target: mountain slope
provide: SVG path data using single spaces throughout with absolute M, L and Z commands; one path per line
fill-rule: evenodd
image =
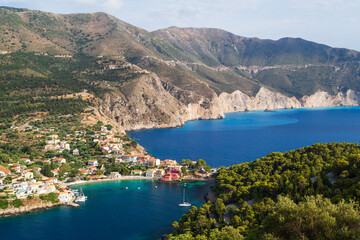
M 334 48 L 300 39 L 285 38 L 277 41 L 241 37 L 219 29 L 170 28 L 151 32 L 133 26 L 105 13 L 75 14 L 58 14 L 14 8 L 0 7 L 0 85 L 6 90 L 0 90 L 0 98 L 12 105 L 28 106 L 19 99 L 31 101 L 44 97 L 59 96 L 80 91 L 86 89 L 96 96 L 95 102 L 99 115 L 110 117 L 126 130 L 142 128 L 178 126 L 189 120 L 224 117 L 224 111 L 257 110 L 311 106 L 326 106 L 359 105 L 360 100 L 360 54 L 356 51 Z M 27 90 L 21 90 L 22 85 Z

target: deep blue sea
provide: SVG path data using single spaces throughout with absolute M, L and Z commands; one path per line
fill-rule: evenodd
M 264 156 L 273 151 L 286 151 L 319 142 L 360 142 L 360 107 L 348 108 L 281 110 L 274 112 L 250 112 L 226 114 L 226 119 L 193 121 L 187 123 L 182 128 L 147 130 L 128 133 L 155 156 L 162 159 L 168 158 L 180 160 L 185 158 L 195 160 L 203 158 L 212 166 L 231 165 L 252 160 Z M 83 191 L 88 196 L 88 200 L 78 208 L 62 207 L 15 217 L 0 218 L 0 232 L 1 239 L 28 239 L 45 240 L 84 239 L 88 240 L 97 239 L 158 239 L 161 235 L 170 231 L 172 222 L 179 219 L 188 209 L 177 207 L 182 197 L 183 185 L 176 183 L 163 183 L 143 180 L 135 181 L 110 182 L 82 185 Z M 209 183 L 194 183 L 187 186 L 188 197 L 192 204 L 199 206 L 203 203 L 203 195 L 211 188 Z
M 360 107 L 340 107 L 338 108 L 325 108 L 282 110 L 274 112 L 268 112 L 260 111 L 250 112 L 228 113 L 225 119 L 217 120 L 200 120 L 187 122 L 183 127 L 179 128 L 144 130 L 129 132 L 130 136 L 136 140 L 157 158 L 164 159 L 172 159 L 177 160 L 186 159 L 197 160 L 201 158 L 207 161 L 211 167 L 228 166 L 244 162 L 252 161 L 275 151 L 287 151 L 320 142 L 360 142 Z

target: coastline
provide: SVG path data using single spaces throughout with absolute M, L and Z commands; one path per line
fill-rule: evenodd
M 119 181 L 128 181 L 141 180 L 145 180 L 162 181 L 162 180 L 152 178 L 148 177 L 130 176 L 122 176 L 124 177 L 117 178 L 105 179 L 93 180 L 83 181 L 79 181 L 68 183 L 65 184 L 68 186 L 74 186 L 88 184 L 100 183 L 104 182 Z M 184 178 L 180 181 L 168 181 L 170 183 L 173 182 L 192 181 L 212 181 L 215 179 L 211 178 L 202 178 L 190 177 L 188 178 Z M 168 182 L 166 181 L 164 181 L 164 182 Z
M 155 180 L 155 179 L 147 177 L 129 176 L 123 176 L 125 177 L 115 178 L 107 179 L 91 180 L 83 181 L 79 181 L 68 183 L 65 184 L 70 187 L 71 186 L 81 185 L 88 184 L 99 183 L 104 182 L 117 181 L 134 180 Z
M 25 206 L 21 206 L 18 208 L 13 207 L 5 209 L 0 209 L 0 218 L 2 217 L 6 217 L 13 216 L 22 215 L 33 212 L 38 211 L 50 209 L 62 206 L 78 207 L 79 205 L 75 203 L 71 202 L 72 203 L 57 203 L 45 202 L 47 203 L 42 203 L 33 205 Z
M 282 108 L 277 108 L 263 109 L 253 110 L 235 111 L 223 112 L 224 116 L 218 116 L 217 118 L 211 117 L 208 118 L 204 117 L 200 117 L 193 119 L 185 120 L 183 123 L 179 124 L 175 124 L 173 125 L 170 123 L 165 126 L 160 126 L 156 127 L 152 126 L 147 126 L 139 128 L 135 128 L 125 129 L 124 130 L 131 138 L 131 132 L 141 131 L 144 130 L 163 129 L 182 128 L 188 122 L 206 120 L 213 120 L 226 119 L 226 114 L 238 113 L 242 113 L 249 112 L 247 113 L 256 112 L 262 112 L 273 113 L 278 111 L 297 110 L 299 111 L 322 110 L 338 109 L 343 108 L 360 108 L 360 105 L 353 105 L 355 106 L 350 105 L 348 106 L 344 105 L 344 106 L 335 105 L 333 106 L 325 106 L 321 107 L 317 106 L 313 107 L 304 107 Z

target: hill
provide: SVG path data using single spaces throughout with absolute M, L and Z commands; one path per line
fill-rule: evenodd
M 110 119 L 115 122 L 124 130 L 144 128 L 180 126 L 186 121 L 200 118 L 204 119 L 224 117 L 224 112 L 286 108 L 355 105 L 359 105 L 360 99 L 359 53 L 351 50 L 334 48 L 301 39 L 286 38 L 275 41 L 241 37 L 219 29 L 169 28 L 152 32 L 133 26 L 105 13 L 73 14 L 56 14 L 32 10 L 0 7 L 0 63 L 2 109 L 16 109 L 15 105 L 24 105 L 20 98 L 35 104 L 30 107 L 19 107 L 13 114 L 47 110 L 38 100 L 76 93 L 85 89 L 94 95 L 93 106 L 98 117 Z M 1 110 L 2 117 L 9 116 L 5 110 Z
M 193 206 L 189 212 L 184 215 L 180 221 L 173 224 L 174 230 L 171 239 L 296 239 L 358 239 L 359 235 L 360 219 L 359 206 L 360 194 L 358 182 L 360 177 L 358 169 L 360 148 L 358 144 L 340 143 L 331 143 L 329 144 L 317 144 L 283 153 L 276 152 L 252 162 L 235 165 L 227 169 L 222 167 L 218 172 L 213 190 L 217 198 L 199 208 Z

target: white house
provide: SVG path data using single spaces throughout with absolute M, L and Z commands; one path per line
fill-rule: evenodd
M 123 155 L 122 158 L 124 161 L 133 162 L 137 162 L 138 157 L 134 155 Z
M 60 193 L 59 194 L 58 199 L 59 199 L 61 203 L 66 203 L 70 202 L 72 198 L 71 196 L 72 195 L 67 192 L 62 192 Z
M 34 177 L 33 173 L 29 171 L 28 171 L 24 173 L 23 176 L 25 179 L 33 179 Z
M 93 166 L 97 167 L 99 165 L 97 160 L 89 160 L 88 163 L 89 166 Z
M 146 173 L 146 177 L 151 178 L 155 177 L 154 176 L 154 173 L 158 170 L 156 169 L 148 169 Z
M 73 152 L 73 154 L 74 156 L 79 155 L 79 150 L 78 149 L 74 149 Z
M 121 173 L 120 175 L 119 172 L 111 172 L 110 174 L 110 178 L 117 178 L 121 177 Z

